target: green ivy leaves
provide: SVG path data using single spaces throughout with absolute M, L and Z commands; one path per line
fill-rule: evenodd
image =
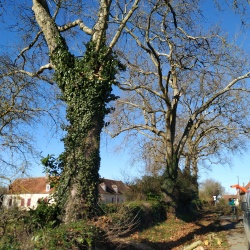
M 83 206 L 85 207 L 85 212 L 88 217 L 93 213 L 96 207 L 98 199 L 98 188 L 100 160 L 99 149 L 101 131 L 104 125 L 104 116 L 112 110 L 106 107 L 108 102 L 118 99 L 112 92 L 112 85 L 116 84 L 115 75 L 118 70 L 124 69 L 123 65 L 118 61 L 116 56 L 108 52 L 108 48 L 104 44 L 98 52 L 95 51 L 95 42 L 89 42 L 86 46 L 86 50 L 85 55 L 81 58 L 74 57 L 68 50 L 63 39 L 58 39 L 58 46 L 51 56 L 52 63 L 56 66 L 55 79 L 62 92 L 62 99 L 67 103 L 67 112 L 66 116 L 69 123 L 65 128 L 67 135 L 63 140 L 65 146 L 63 175 L 60 178 L 60 184 L 57 191 L 57 200 L 61 209 L 70 210 L 72 214 L 70 216 L 75 218 L 82 214 Z M 78 188 L 75 200 L 71 200 L 71 190 L 73 186 Z M 72 209 L 66 208 L 70 204 Z

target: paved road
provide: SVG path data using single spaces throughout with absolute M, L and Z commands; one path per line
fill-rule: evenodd
M 247 241 L 245 236 L 244 231 L 242 232 L 234 232 L 230 233 L 227 237 L 228 242 L 230 246 L 230 250 L 248 250 L 247 245 Z
M 225 227 L 227 227 L 229 231 L 228 235 L 227 236 L 227 240 L 230 246 L 230 250 L 248 250 L 247 245 L 247 240 L 245 235 L 244 230 L 242 219 L 243 219 L 241 215 L 241 217 L 239 217 L 239 221 L 236 223 L 237 222 L 225 223 L 231 220 L 231 217 L 229 216 L 221 216 L 222 223 L 222 225 L 224 220 L 225 224 Z

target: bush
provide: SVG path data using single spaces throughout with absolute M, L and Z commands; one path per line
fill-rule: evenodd
M 143 228 L 162 221 L 166 219 L 166 205 L 164 202 L 152 201 L 142 202 L 144 201 L 136 201 L 128 204 L 128 205 L 133 213 L 133 216 L 137 216 L 137 217 L 139 221 L 139 228 L 141 229 Z
M 10 235 L 7 235 L 1 239 L 0 244 L 0 250 L 19 250 L 20 248 L 20 244 L 16 239 L 14 236 Z
M 102 204 L 101 207 L 104 215 L 100 217 L 96 223 L 105 233 L 108 239 L 111 241 L 116 237 L 126 236 L 128 234 L 132 232 L 136 229 L 142 229 L 162 221 L 166 219 L 166 206 L 164 203 L 155 201 L 136 201 L 120 204 Z
M 31 216 L 27 217 L 27 223 L 32 224 L 40 228 L 43 227 L 53 227 L 59 224 L 59 222 L 60 222 L 58 218 L 59 214 L 59 210 L 57 206 L 54 204 L 50 204 L 47 202 L 43 200 L 41 200 L 38 205 L 36 209 L 30 209 L 29 213 L 30 215 Z
M 66 249 L 92 249 L 98 245 L 97 242 L 100 242 L 103 237 L 100 231 L 94 226 L 89 224 L 85 221 L 76 222 L 67 224 L 62 224 L 58 227 L 54 228 L 55 229 L 48 228 L 37 233 L 31 238 L 34 243 L 34 248 L 37 249 L 49 250 Z
M 20 211 L 16 209 L 12 209 L 14 210 L 2 211 L 0 218 L 0 250 L 7 250 L 11 249 L 15 250 L 20 249 L 32 249 L 29 244 L 30 231 L 30 227 L 25 223 L 27 219 L 29 216 L 27 212 L 28 211 Z M 23 246 L 25 247 L 20 247 Z
M 86 249 L 91 249 L 98 245 L 100 241 L 103 246 L 104 244 L 104 233 L 93 224 L 93 222 L 80 221 L 75 223 L 57 225 L 53 222 L 55 218 L 54 207 L 43 203 L 38 206 L 38 211 L 8 211 L 0 216 L 0 250 L 11 250 L 30 249 L 41 250 Z M 45 222 L 42 222 L 43 218 Z
M 143 176 L 142 179 L 136 179 L 134 184 L 129 186 L 131 187 L 127 190 L 125 194 L 128 201 L 139 201 L 137 200 L 144 201 L 160 201 L 164 199 L 163 194 L 161 188 L 161 181 L 162 181 L 160 176 Z

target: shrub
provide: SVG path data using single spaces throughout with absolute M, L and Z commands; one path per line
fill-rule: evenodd
M 137 202 L 132 202 L 128 204 L 128 205 L 133 213 L 133 216 L 137 216 L 137 217 L 139 221 L 139 228 L 141 229 L 150 225 L 157 223 L 166 219 L 166 205 L 164 202 L 152 201 L 142 202 L 144 201 L 135 201 Z
M 27 219 L 27 223 L 33 224 L 34 225 L 40 228 L 43 227 L 53 227 L 59 224 L 59 220 L 58 218 L 59 212 L 58 207 L 54 204 L 50 204 L 47 202 L 43 200 L 42 200 L 37 203 L 39 203 L 36 209 L 30 209 L 29 213 L 30 215 Z
M 101 207 L 104 215 L 98 218 L 96 225 L 102 229 L 109 240 L 112 241 L 114 238 L 124 236 L 132 232 L 136 229 L 142 229 L 151 225 L 157 223 L 166 219 L 166 207 L 164 203 L 155 201 L 136 201 L 120 204 L 102 204 Z
M 103 237 L 100 231 L 94 226 L 89 224 L 85 221 L 76 222 L 67 224 L 62 224 L 54 229 L 50 228 L 45 229 L 40 231 L 33 236 L 32 240 L 34 243 L 34 248 L 37 249 L 49 250 L 66 249 L 92 249 L 98 245 L 97 242 L 100 242 Z
M 13 209 L 13 210 L 4 211 L 3 210 L 1 215 L 0 216 L 0 250 L 17 249 L 32 249 L 29 245 L 29 239 L 30 235 L 29 231 L 30 227 L 25 223 L 29 215 L 28 215 L 27 211 L 18 211 L 17 209 Z M 23 246 L 25 247 L 20 247 Z

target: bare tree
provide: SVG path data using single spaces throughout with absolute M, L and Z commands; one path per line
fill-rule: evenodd
M 37 126 L 49 122 L 48 118 L 53 122 L 55 127 L 57 127 L 56 118 L 61 112 L 59 112 L 60 108 L 62 107 L 58 101 L 55 103 L 55 93 L 50 87 L 50 91 L 39 80 L 42 78 L 33 79 L 14 63 L 9 54 L 1 53 L 0 58 L 0 147 L 1 151 L 0 156 L 0 173 L 6 177 L 10 178 L 11 176 L 15 178 L 19 175 L 27 174 L 29 168 L 40 156 L 38 147 L 35 142 L 36 133 L 34 130 Z M 33 130 L 35 134 L 31 134 Z
M 248 124 L 249 118 L 249 111 L 242 108 L 248 103 L 243 100 L 248 100 L 248 93 L 241 93 L 241 98 L 232 98 L 232 96 L 225 96 L 222 98 L 211 108 L 209 113 L 207 112 L 199 117 L 199 126 L 195 131 L 193 130 L 187 142 L 187 144 L 183 154 L 186 160 L 185 166 L 185 170 L 189 172 L 191 171 L 193 175 L 198 176 L 198 163 L 206 162 L 207 161 L 211 163 L 230 164 L 230 154 L 241 153 L 245 151 L 248 139 L 249 139 L 249 128 Z
M 145 136 L 148 140 L 145 145 L 161 153 L 156 153 L 157 160 L 165 165 L 163 176 L 164 180 L 162 187 L 169 196 L 176 198 L 174 191 L 177 187 L 177 180 L 180 173 L 180 161 L 184 155 L 193 161 L 193 166 L 197 167 L 197 158 L 204 152 L 211 154 L 219 151 L 211 151 L 212 148 L 216 149 L 215 144 L 221 144 L 218 139 L 219 135 L 225 147 L 232 149 L 240 136 L 244 136 L 244 123 L 240 122 L 240 118 L 248 119 L 248 113 L 244 111 L 244 106 L 249 105 L 249 99 L 247 95 L 249 88 L 244 80 L 250 77 L 249 67 L 246 57 L 238 47 L 230 43 L 217 27 L 209 29 L 202 27 L 203 16 L 198 15 L 202 13 L 198 6 L 199 2 L 163 1 L 149 1 L 133 20 L 130 26 L 125 27 L 131 38 L 130 43 L 133 49 L 136 45 L 138 49 L 129 55 L 129 47 L 125 52 L 121 50 L 120 55 L 128 66 L 129 74 L 125 81 L 119 84 L 120 89 L 125 91 L 123 98 L 119 99 L 114 115 L 116 124 L 111 132 L 112 136 L 116 136 L 123 132 L 127 132 L 131 136 L 140 135 Z M 194 173 L 197 175 L 197 168 Z
M 220 196 L 224 194 L 225 190 L 223 186 L 219 182 L 212 179 L 207 179 L 202 183 L 201 184 L 200 191 L 200 195 L 201 199 L 208 202 L 213 201 L 213 196 Z

